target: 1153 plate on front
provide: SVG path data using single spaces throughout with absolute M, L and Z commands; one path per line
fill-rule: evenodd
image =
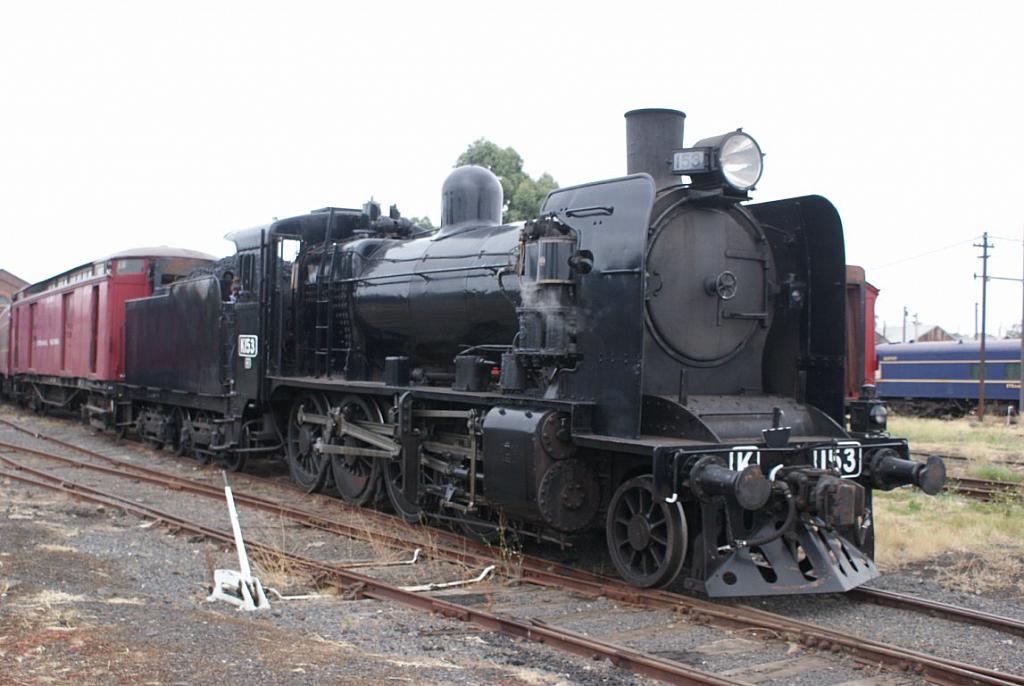
M 812 460 L 815 468 L 824 470 L 831 469 L 837 470 L 842 478 L 854 478 L 861 475 L 862 469 L 862 451 L 860 443 L 856 441 L 839 441 L 833 446 L 826 446 L 812 449 Z

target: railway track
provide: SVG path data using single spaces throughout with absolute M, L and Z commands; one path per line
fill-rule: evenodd
M 410 549 L 423 544 L 416 531 L 402 531 L 404 524 L 395 529 L 396 519 L 378 511 L 352 507 L 331 498 L 327 499 L 332 505 L 382 525 L 370 530 L 315 512 L 237 490 L 234 497 L 238 502 L 258 510 L 285 517 L 297 523 L 337 534 L 364 540 L 383 541 L 393 548 Z M 221 488 L 115 458 L 57 439 L 25 431 L 36 437 L 102 460 L 113 466 L 89 465 L 67 457 L 1 442 L 0 449 L 23 452 L 77 467 L 83 467 L 120 477 L 126 476 L 126 469 L 135 478 L 181 491 L 219 500 L 224 496 Z M 919 612 L 941 618 L 985 627 L 1024 637 L 1024 622 L 1000 616 L 898 593 L 867 588 L 854 590 L 848 596 L 870 602 Z M 592 594 L 619 582 L 614 579 L 590 573 L 533 556 L 524 556 L 522 560 L 526 579 L 539 583 L 570 585 L 577 591 Z M 467 538 L 445 531 L 438 531 L 438 537 L 433 542 L 434 552 L 447 560 L 471 566 L 481 566 L 494 562 L 494 550 Z M 638 588 L 626 587 L 626 593 L 613 595 L 615 599 L 632 601 Z M 265 483 L 273 487 L 282 487 L 277 481 L 246 475 L 246 479 Z M 24 431 L 21 427 L 0 419 L 0 423 Z M 581 583 L 599 584 L 599 588 Z
M 989 501 L 1008 498 L 1024 498 L 1024 484 L 1010 481 L 991 480 L 960 476 L 948 476 L 946 490 L 973 499 L 984 501 Z M 926 457 L 934 455 L 945 460 L 960 462 L 971 462 L 970 458 L 962 455 L 919 452 L 912 451 L 910 455 L 918 457 Z M 1002 458 L 991 461 L 1004 465 L 1024 467 L 1024 460 L 1018 460 L 1011 458 Z
M 292 553 L 258 541 L 246 539 L 245 544 L 249 550 L 276 556 L 304 569 L 356 590 L 359 596 L 399 603 L 416 609 L 475 624 L 487 630 L 546 644 L 561 650 L 593 659 L 602 658 L 630 671 L 671 683 L 713 686 L 737 686 L 744 682 L 695 669 L 677 662 L 663 659 L 622 646 L 579 635 L 557 627 L 525 622 L 407 590 L 375 578 L 354 572 L 341 565 L 327 563 Z M 143 518 L 154 519 L 186 531 L 228 544 L 233 544 L 232 532 L 214 528 L 162 510 L 130 501 L 112 493 L 68 480 L 45 471 L 24 466 L 2 455 L 0 461 L 12 469 L 0 469 L 0 476 L 36 486 L 67 493 L 78 499 L 119 509 Z
M 953 454 L 918 451 L 911 451 L 911 456 L 925 458 L 933 455 L 946 460 L 961 462 L 969 462 L 973 458 L 958 454 Z M 993 463 L 1019 467 L 1024 467 L 1024 459 L 1019 459 L 1010 457 L 991 459 Z
M 619 581 L 530 556 L 518 560 L 522 579 L 541 586 L 558 588 L 649 609 L 667 609 L 699 624 L 703 623 L 729 629 L 767 631 L 786 640 L 825 651 L 843 652 L 866 664 L 880 664 L 915 673 L 934 682 L 946 684 L 1024 684 L 1024 678 L 876 642 L 744 606 L 726 606 L 664 591 L 637 589 Z M 405 550 L 422 543 L 415 528 L 397 524 L 397 519 L 383 513 L 351 507 L 335 499 L 323 498 L 336 508 L 386 524 L 387 537 L 380 531 L 369 531 L 326 515 L 236 490 L 235 497 L 240 504 L 270 512 L 305 525 L 356 538 L 369 536 Z M 74 466 L 153 483 L 207 497 L 222 499 L 222 489 L 106 455 L 50 436 L 45 436 L 0 418 L 0 423 L 54 444 L 106 462 L 109 467 L 86 462 L 23 446 L 0 442 L 0 450 L 17 451 Z M 979 625 L 1020 636 L 1024 634 L 1024 622 L 888 592 L 862 588 L 853 595 L 858 599 L 926 613 L 947 619 Z M 556 636 L 537 639 L 579 654 L 582 649 L 650 677 L 658 668 L 652 658 L 609 643 L 600 649 L 586 644 L 586 637 L 573 635 L 564 646 Z M 448 560 L 478 566 L 495 562 L 494 550 L 452 533 L 432 529 L 432 554 Z M 470 620 L 489 629 L 531 638 L 519 627 L 498 628 L 490 616 L 457 613 L 452 607 L 431 606 L 432 610 Z M 29 477 L 73 494 L 88 495 L 89 488 L 42 472 Z M 734 683 L 727 681 L 700 681 L 701 675 L 677 673 L 675 663 L 656 677 L 679 683 Z M 150 511 L 146 516 L 159 519 L 204 535 L 207 527 Z M 137 515 L 142 506 L 128 501 L 125 507 Z M 0 460 L 13 469 L 18 463 L 3 455 Z M 278 489 L 282 484 L 247 476 L 254 482 L 266 481 Z M 110 494 L 94 493 L 95 498 L 117 498 Z M 224 531 L 211 538 L 222 539 Z M 9 469 L 3 474 L 16 478 Z
M 374 510 L 353 507 L 333 498 L 317 495 L 303 494 L 311 497 L 324 499 L 334 507 L 380 524 L 380 528 L 369 532 L 364 528 L 309 510 L 243 492 L 235 492 L 236 500 L 255 509 L 288 518 L 296 523 L 355 538 L 382 540 L 394 548 L 411 549 L 422 543 L 416 531 L 401 531 L 408 527 L 391 516 Z M 1024 637 L 1024 622 L 953 605 L 889 591 L 866 588 L 856 590 L 846 595 L 861 600 L 919 612 L 944 619 L 972 624 Z M 220 487 L 199 482 L 116 458 L 49 436 L 42 435 L 0 418 L 0 423 L 32 436 L 101 460 L 110 464 L 110 468 L 93 465 L 88 468 L 123 477 L 127 468 L 137 478 L 178 490 L 219 500 L 224 496 Z M 450 561 L 479 566 L 494 562 L 494 550 L 469 538 L 441 530 L 435 530 L 438 537 L 432 542 L 437 551 Z M 609 584 L 622 585 L 617 579 L 591 573 L 534 556 L 524 556 L 522 560 L 530 580 L 561 582 L 565 579 L 587 581 L 608 589 Z M 0 441 L 0 449 L 17 450 L 78 467 L 87 466 L 73 459 Z M 277 488 L 284 486 L 280 481 L 244 474 L 245 479 Z M 628 591 L 625 597 L 630 599 L 638 589 L 625 587 Z M 595 588 L 581 586 L 572 590 L 592 592 Z M 287 489 L 300 492 L 289 484 Z
M 950 621 L 956 621 L 992 629 L 1024 637 L 1024 622 L 1015 619 L 909 595 L 891 591 L 866 587 L 861 587 L 848 592 L 846 595 L 854 599 L 906 610 L 914 611 Z
M 1024 489 L 1021 484 L 1013 482 L 972 478 L 970 477 L 955 476 L 949 478 L 948 490 L 973 499 L 985 501 L 1013 498 L 1024 498 Z

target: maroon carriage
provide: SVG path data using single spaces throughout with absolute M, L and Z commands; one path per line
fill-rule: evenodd
M 8 362 L 10 375 L 17 375 L 17 387 L 12 390 L 30 406 L 93 407 L 98 410 L 113 409 L 112 385 L 124 378 L 125 301 L 147 296 L 201 267 L 212 264 L 213 256 L 194 251 L 161 247 L 128 250 L 85 264 L 24 288 L 17 293 L 11 306 Z

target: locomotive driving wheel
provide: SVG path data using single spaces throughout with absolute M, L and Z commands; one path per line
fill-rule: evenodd
M 344 501 L 351 504 L 361 506 L 371 502 L 376 498 L 379 492 L 381 473 L 380 461 L 372 457 L 353 455 L 331 455 L 331 467 L 337 492 Z M 350 394 L 341 400 L 340 409 L 346 420 L 383 423 L 383 416 L 379 408 L 373 400 Z M 343 445 L 349 447 L 369 447 L 364 442 L 346 435 L 343 440 Z
M 425 508 L 418 502 L 414 503 L 409 501 L 404 494 L 405 477 L 402 456 L 387 462 L 384 468 L 383 479 L 389 502 L 397 515 L 408 523 L 418 523 L 425 517 Z M 421 481 L 421 493 L 422 491 L 422 479 Z
M 685 516 L 679 503 L 667 503 L 654 492 L 651 476 L 640 476 L 626 481 L 615 492 L 609 505 L 606 524 L 607 543 L 613 563 L 624 580 L 633 585 L 644 587 L 659 587 L 670 584 L 681 572 L 686 553 L 688 535 Z
M 289 416 L 287 442 L 287 458 L 292 479 L 302 488 L 308 492 L 314 492 L 322 489 L 327 480 L 331 465 L 326 456 L 314 449 L 316 441 L 324 437 L 326 430 L 323 425 L 302 420 L 304 414 L 326 416 L 328 411 L 327 399 L 320 393 L 307 391 L 297 397 L 293 403 Z

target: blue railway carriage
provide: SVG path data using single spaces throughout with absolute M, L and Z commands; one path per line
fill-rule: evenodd
M 878 345 L 879 375 L 876 392 L 897 412 L 937 416 L 966 414 L 976 406 L 979 394 L 981 365 L 979 341 L 960 342 L 933 342 Z M 988 341 L 986 345 L 986 371 L 985 400 L 1007 406 L 1019 403 L 1021 364 L 1021 345 L 1019 340 Z

